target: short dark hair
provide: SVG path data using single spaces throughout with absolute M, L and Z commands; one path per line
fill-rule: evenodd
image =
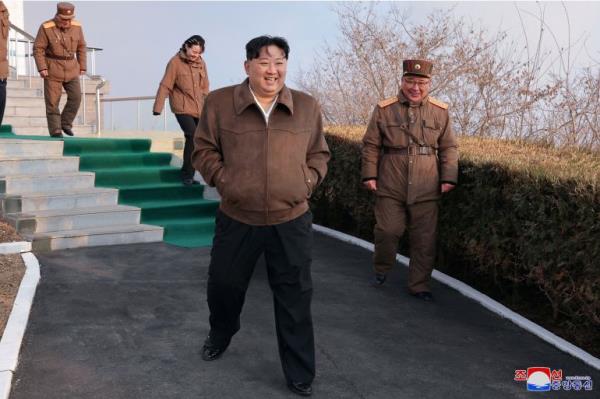
M 205 49 L 205 41 L 202 36 L 198 35 L 194 35 L 185 40 L 180 49 L 181 51 L 185 52 L 187 48 L 189 48 L 195 45 L 199 45 L 202 49 L 203 52 Z
M 288 43 L 285 38 L 281 37 L 275 37 L 264 35 L 252 39 L 245 45 L 246 51 L 246 60 L 249 61 L 258 58 L 260 55 L 260 50 L 264 47 L 274 45 L 283 50 L 285 55 L 285 59 L 288 59 L 290 48 Z

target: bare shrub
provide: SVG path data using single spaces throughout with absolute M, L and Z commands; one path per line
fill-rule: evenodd
M 331 124 L 348 125 L 363 125 L 367 123 L 374 105 L 377 101 L 397 94 L 402 70 L 402 60 L 406 58 L 425 58 L 435 61 L 435 72 L 431 94 L 450 103 L 456 131 L 464 135 L 523 139 L 563 146 L 579 146 L 590 149 L 598 148 L 600 108 L 599 75 L 597 68 L 575 69 L 572 52 L 576 47 L 569 37 L 567 46 L 561 46 L 545 22 L 543 7 L 536 16 L 539 26 L 539 35 L 532 42 L 527 37 L 521 9 L 515 7 L 523 28 L 523 36 L 518 40 L 512 39 L 503 31 L 491 33 L 486 29 L 455 17 L 451 10 L 434 10 L 424 20 L 413 22 L 399 4 L 361 3 L 342 3 L 337 6 L 341 39 L 336 45 L 325 44 L 310 70 L 301 71 L 298 81 L 300 87 L 314 95 L 322 104 L 326 121 Z M 551 35 L 555 46 L 548 49 L 543 46 L 546 35 Z M 381 13 L 381 7 L 389 7 L 389 12 Z M 565 18 L 568 23 L 568 14 L 565 8 Z

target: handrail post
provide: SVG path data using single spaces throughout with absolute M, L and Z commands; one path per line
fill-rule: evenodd
M 166 131 L 167 129 L 167 111 L 166 105 L 167 101 L 165 98 L 165 103 L 163 107 L 163 131 Z
M 96 74 L 95 70 L 96 58 L 96 53 L 95 49 L 92 49 L 92 75 L 94 75 Z
M 101 136 L 101 123 L 100 94 L 100 90 L 101 86 L 99 84 L 96 88 L 96 132 L 97 136 Z
M 86 94 L 85 81 L 86 75 L 84 74 L 85 75 L 81 75 L 80 82 L 81 80 L 82 89 L 81 87 L 82 92 L 83 112 L 83 123 L 81 124 L 85 125 L 86 123 Z
M 28 72 L 29 78 L 28 76 L 29 84 L 29 88 L 32 88 L 32 78 L 33 74 L 32 55 L 32 44 L 31 40 L 28 39 Z

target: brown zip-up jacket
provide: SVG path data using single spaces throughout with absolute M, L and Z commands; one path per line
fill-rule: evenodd
M 204 105 L 204 99 L 209 91 L 209 81 L 205 61 L 200 57 L 196 62 L 188 60 L 185 54 L 181 51 L 172 58 L 167 65 L 163 79 L 161 80 L 154 104 L 153 111 L 157 113 L 161 113 L 163 109 L 165 99 L 168 95 L 171 111 L 176 114 L 183 114 L 198 118 Z
M 192 163 L 209 185 L 216 186 L 222 198 L 220 209 L 231 218 L 250 225 L 274 225 L 297 218 L 308 210 L 308 198 L 325 177 L 330 153 L 323 134 L 321 110 L 316 100 L 305 93 L 284 87 L 279 94 L 267 125 L 264 115 L 253 98 L 247 80 L 240 84 L 211 92 L 208 96 L 194 137 L 195 149 L 192 156 Z
M 0 42 L 0 79 L 7 79 L 9 73 L 8 52 L 8 37 L 10 24 L 9 19 L 9 12 L 4 3 L 0 0 L 0 35 L 1 33 Z
M 71 27 L 64 30 L 58 28 L 54 20 L 50 20 L 43 23 L 40 27 L 35 40 L 33 48 L 34 57 L 38 71 L 48 70 L 48 79 L 56 81 L 67 82 L 79 78 L 81 71 L 86 71 L 87 49 L 81 25 L 77 20 L 71 20 Z
M 398 96 L 381 102 L 375 108 L 363 139 L 362 162 L 362 180 L 377 179 L 377 188 L 376 195 L 390 197 L 409 204 L 439 199 L 441 195 L 440 183 L 457 183 L 458 167 L 458 146 L 452 127 L 446 104 L 431 97 L 426 98 L 419 104 L 412 107 L 401 91 Z M 433 153 L 429 155 L 402 155 L 385 149 L 404 149 L 410 146 L 431 148 Z

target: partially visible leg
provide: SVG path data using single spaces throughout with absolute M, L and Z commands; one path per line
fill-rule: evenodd
M 69 135 L 73 135 L 72 130 L 73 122 L 79 109 L 81 102 L 81 88 L 79 79 L 78 78 L 62 84 L 67 94 L 67 101 L 61 113 L 61 127 L 64 132 Z
M 312 236 L 312 215 L 310 211 L 291 221 L 272 227 L 268 236 L 265 254 L 270 284 L 273 292 L 276 328 L 280 358 L 284 374 L 288 385 L 298 383 L 309 389 L 315 375 L 315 361 L 314 338 L 311 309 L 312 291 L 311 266 Z
M 61 127 L 61 117 L 59 107 L 59 103 L 62 92 L 62 82 L 51 80 L 47 78 L 44 81 L 44 95 L 46 110 L 46 114 L 49 133 L 52 136 L 62 136 Z
M 263 249 L 264 241 L 261 228 L 241 223 L 227 216 L 219 210 L 216 219 L 216 227 L 211 254 L 207 287 L 207 299 L 210 311 L 210 333 L 211 339 L 216 346 L 227 346 L 231 338 L 240 328 L 240 315 L 245 299 L 246 291 L 257 260 Z
M 189 115 L 177 114 L 176 118 L 184 133 L 185 142 L 183 156 L 183 164 L 181 170 L 181 176 L 184 184 L 188 183 L 192 185 L 193 181 L 192 181 L 195 171 L 192 164 L 191 158 L 194 147 L 193 136 L 198 123 L 198 118 L 195 118 Z M 190 180 L 187 183 L 186 180 Z
M 435 201 L 429 201 L 411 205 L 408 207 L 409 215 L 410 258 L 408 284 L 408 288 L 411 293 L 430 292 L 430 283 L 436 255 L 436 242 L 438 211 L 438 203 Z
M 0 79 L 0 126 L 2 123 L 6 105 L 6 90 L 7 80 L 5 79 Z
M 392 268 L 396 262 L 396 257 L 399 241 L 404 233 L 406 228 L 406 210 L 405 205 L 401 202 L 392 198 L 386 197 L 377 197 L 374 210 L 375 214 L 376 224 L 374 228 L 374 270 L 376 274 L 385 276 Z

